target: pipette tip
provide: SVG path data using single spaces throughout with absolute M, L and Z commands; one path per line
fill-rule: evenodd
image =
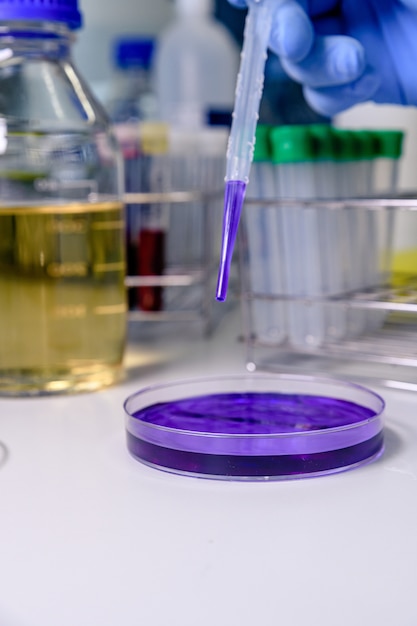
M 216 293 L 216 300 L 225 302 L 227 293 L 231 261 L 242 208 L 244 200 L 246 188 L 246 183 L 238 180 L 231 180 L 226 183 L 224 203 L 223 228 L 221 254 Z

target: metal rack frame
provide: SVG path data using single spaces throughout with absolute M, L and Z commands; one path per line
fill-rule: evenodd
M 248 370 L 283 371 L 295 371 L 299 373 L 320 373 L 341 378 L 347 378 L 399 389 L 417 390 L 417 275 L 407 275 L 407 279 L 400 287 L 390 283 L 378 285 L 371 289 L 340 294 L 336 296 L 308 297 L 271 296 L 257 292 L 251 288 L 249 274 L 244 254 L 240 254 L 241 294 L 243 334 L 246 347 L 246 365 Z M 321 304 L 342 307 L 346 310 L 360 309 L 370 311 L 380 310 L 388 313 L 384 325 L 373 333 L 366 333 L 354 339 L 329 342 L 314 349 L 304 350 L 297 349 L 286 340 L 282 343 L 262 342 L 256 337 L 251 317 L 251 303 L 255 300 L 301 301 L 307 307 L 316 302 Z M 280 207 L 284 205 L 327 210 L 338 210 L 359 207 L 365 210 L 378 211 L 382 209 L 394 212 L 403 211 L 417 212 L 417 199 L 409 196 L 397 196 L 393 198 L 366 198 L 339 200 L 318 199 L 304 200 L 291 198 L 269 200 L 247 199 L 248 211 L 251 205 Z M 240 232 L 240 251 L 245 250 L 245 233 Z
M 125 193 L 123 197 L 124 203 L 137 206 L 164 203 L 175 206 L 182 204 L 200 203 L 203 214 L 202 224 L 204 231 L 202 242 L 201 264 L 191 269 L 177 266 L 174 273 L 168 273 L 157 276 L 126 275 L 125 282 L 127 289 L 150 286 L 155 287 L 178 287 L 183 289 L 184 293 L 192 287 L 201 287 L 201 300 L 188 308 L 182 308 L 149 312 L 138 309 L 128 311 L 128 322 L 163 322 L 184 323 L 202 322 L 202 331 L 207 337 L 211 334 L 215 326 L 214 303 L 214 287 L 211 287 L 214 275 L 217 270 L 217 259 L 213 258 L 213 249 L 214 244 L 212 226 L 209 213 L 213 203 L 219 200 L 223 195 L 219 192 L 208 193 L 193 191 L 174 191 L 159 193 Z

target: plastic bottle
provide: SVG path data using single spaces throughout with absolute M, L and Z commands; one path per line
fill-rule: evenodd
M 110 93 L 106 105 L 110 118 L 114 123 L 123 122 L 132 122 L 143 120 L 156 119 L 156 98 L 153 92 L 152 81 L 152 65 L 155 45 L 153 38 L 137 36 L 122 36 L 115 41 L 114 48 L 114 58 L 115 72 L 110 88 Z
M 176 0 L 176 19 L 161 35 L 158 45 L 155 62 L 155 82 L 159 105 L 160 118 L 176 126 L 198 127 L 210 122 L 210 118 L 216 117 L 221 113 L 232 113 L 239 60 L 238 49 L 225 27 L 211 17 L 212 9 L 212 0 Z
M 41 394 L 97 389 L 116 380 L 121 372 L 126 333 L 126 313 L 124 239 L 123 181 L 120 154 L 102 107 L 97 104 L 71 60 L 73 33 L 82 23 L 76 0 L 8 0 L 2 3 L 0 15 L 0 136 L 0 394 Z

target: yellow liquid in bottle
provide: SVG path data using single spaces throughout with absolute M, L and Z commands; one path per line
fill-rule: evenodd
M 0 394 L 31 394 L 94 390 L 112 383 L 120 377 L 126 337 L 126 312 L 124 230 L 124 208 L 114 201 L 94 204 L 72 203 L 67 205 L 17 206 L 0 206 Z

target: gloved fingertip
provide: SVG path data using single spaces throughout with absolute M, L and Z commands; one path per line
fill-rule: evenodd
M 364 72 L 366 63 L 364 50 L 361 44 L 354 39 L 350 38 L 339 39 L 339 43 L 334 48 L 328 58 L 330 72 L 331 72 L 336 80 L 341 83 L 347 83 L 357 79 Z
M 304 59 L 310 51 L 314 40 L 314 30 L 312 24 L 307 15 L 298 3 L 291 0 L 289 0 L 277 8 L 275 15 L 271 31 L 270 44 L 271 49 L 279 56 L 296 63 Z
M 408 8 L 413 11 L 417 11 L 417 0 L 400 0 L 401 4 L 405 5 Z
M 330 118 L 350 107 L 352 104 L 347 104 L 344 100 L 322 92 L 322 91 L 307 87 L 304 87 L 303 92 L 305 100 L 312 110 L 322 116 Z
M 371 69 L 369 67 L 366 71 L 358 80 L 354 81 L 349 85 L 345 86 L 345 90 L 348 98 L 350 98 L 355 101 L 355 103 L 368 101 L 372 99 L 381 86 L 381 77 Z
M 306 101 L 312 109 L 318 113 L 327 117 L 332 117 L 341 112 L 348 109 L 357 104 L 372 100 L 380 86 L 380 79 L 373 71 L 369 69 L 358 80 L 346 85 L 317 89 L 308 87 L 304 87 L 303 91 Z

